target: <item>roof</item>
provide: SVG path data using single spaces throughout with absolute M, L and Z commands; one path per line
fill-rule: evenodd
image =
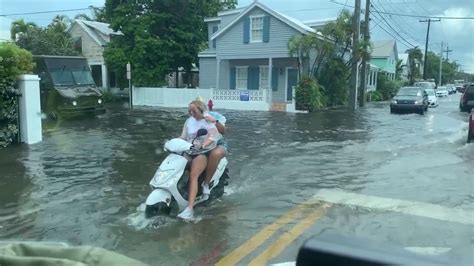
M 336 22 L 337 18 L 326 18 L 322 19 L 318 19 L 306 20 L 302 22 L 308 26 L 313 27 L 323 26 L 331 22 Z
M 257 1 L 254 1 L 250 6 L 241 10 L 239 15 L 236 17 L 229 23 L 211 36 L 211 40 L 215 39 L 221 35 L 229 29 L 252 10 L 257 7 L 270 14 L 284 23 L 302 33 L 306 33 L 311 32 L 315 33 L 316 31 L 310 27 L 299 20 L 288 16 L 276 11 Z M 220 13 L 219 15 L 233 14 L 238 12 L 234 10 L 230 11 L 226 11 L 226 13 Z
M 96 43 L 102 46 L 106 45 L 107 41 L 102 38 L 98 32 L 108 36 L 113 35 L 124 35 L 119 31 L 117 32 L 112 30 L 110 27 L 110 24 L 100 22 L 75 19 L 74 22 L 82 28 Z
M 373 41 L 372 44 L 372 48 L 371 57 L 389 57 L 394 50 L 395 49 L 396 51 L 396 44 L 395 40 L 386 40 L 384 41 Z
M 408 65 L 408 59 L 409 55 L 406 53 L 400 53 L 402 54 L 398 54 L 399 61 L 400 60 L 402 60 L 402 65 Z

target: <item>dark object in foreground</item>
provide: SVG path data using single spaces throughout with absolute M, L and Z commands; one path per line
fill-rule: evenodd
M 471 112 L 471 111 L 474 107 L 474 83 L 464 86 L 465 89 L 461 98 L 460 99 L 459 107 L 461 112 Z
M 356 266 L 361 265 L 367 266 L 384 265 L 469 265 L 460 261 L 454 262 L 450 262 L 443 256 L 429 257 L 416 254 L 405 250 L 399 247 L 358 239 L 332 235 L 324 235 L 311 238 L 306 241 L 299 251 L 296 264 L 298 266 L 333 265 L 331 266 L 346 265 Z

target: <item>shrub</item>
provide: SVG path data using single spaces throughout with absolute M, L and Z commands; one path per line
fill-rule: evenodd
M 316 80 L 309 77 L 303 77 L 298 84 L 296 88 L 295 94 L 296 108 L 298 110 L 303 110 L 312 111 L 320 109 L 323 105 L 322 104 L 322 99 L 321 94 L 320 87 Z
M 396 94 L 398 90 L 401 86 L 401 82 L 400 81 L 392 80 L 388 80 L 387 76 L 380 72 L 377 78 L 377 90 L 382 96 L 382 100 L 388 100 L 392 98 Z
M 10 43 L 1 43 L 0 46 L 0 146 L 5 147 L 13 141 L 18 132 L 17 123 L 18 118 L 17 107 L 17 97 L 19 93 L 15 85 L 17 80 L 20 75 L 31 71 L 34 66 L 31 53 L 23 49 L 19 48 L 15 45 Z

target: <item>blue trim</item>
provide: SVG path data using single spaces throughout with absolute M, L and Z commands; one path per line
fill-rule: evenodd
M 279 68 L 277 67 L 273 67 L 272 72 L 272 79 L 271 83 L 272 91 L 277 91 L 278 89 L 278 82 Z
M 270 16 L 264 16 L 263 19 L 263 42 L 269 42 L 270 32 Z
M 236 86 L 236 69 L 237 68 L 234 67 L 230 68 L 230 70 L 229 75 L 230 73 L 229 82 L 229 87 L 231 90 L 235 90 Z
M 247 16 L 245 18 L 244 16 L 243 31 L 243 42 L 245 43 L 249 43 L 250 35 L 250 18 L 251 17 Z

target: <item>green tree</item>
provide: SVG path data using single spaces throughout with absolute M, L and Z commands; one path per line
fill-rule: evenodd
M 325 106 L 341 105 L 347 103 L 348 83 L 350 65 L 351 59 L 347 64 L 345 59 L 351 45 L 352 33 L 351 25 L 352 17 L 351 13 L 347 11 L 343 11 L 334 22 L 329 23 L 323 27 L 319 32 L 299 36 L 295 36 L 290 39 L 288 43 L 288 48 L 290 56 L 297 59 L 300 78 L 306 76 L 316 79 L 321 93 L 315 94 L 322 98 L 318 100 L 318 105 Z M 362 42 L 357 48 L 363 56 L 368 57 L 368 52 L 370 45 Z
M 421 77 L 420 71 L 419 67 L 420 67 L 423 61 L 422 58 L 423 58 L 423 54 L 421 50 L 418 46 L 414 46 L 416 47 L 408 49 L 407 48 L 406 53 L 408 53 L 409 73 L 409 78 L 410 84 L 412 84 L 416 81 L 414 80 L 417 79 Z
M 27 73 L 31 71 L 33 67 L 32 56 L 28 51 L 19 48 L 15 45 L 10 43 L 0 43 L 0 125 L 0 146 L 4 147 L 13 141 L 18 132 L 17 123 L 17 97 L 19 93 L 15 86 L 16 81 L 19 75 Z
M 108 21 L 105 12 L 105 7 L 99 8 L 100 7 L 89 6 L 89 8 L 91 12 L 92 15 L 83 14 L 79 14 L 74 17 L 75 19 L 79 19 L 89 21 L 95 21 L 99 22 L 108 23 Z
M 403 71 L 403 60 L 399 59 L 396 63 L 395 70 L 395 79 L 397 80 L 401 80 L 401 74 Z
M 23 35 L 27 34 L 30 29 L 38 27 L 37 26 L 35 23 L 31 22 L 26 22 L 22 19 L 20 19 L 13 22 L 12 22 L 10 31 L 11 37 L 11 38 L 13 41 L 17 40 L 17 37 Z
M 154 86 L 163 84 L 165 75 L 173 71 L 177 71 L 179 67 L 183 67 L 186 71 L 190 71 L 193 65 L 198 63 L 197 55 L 203 45 L 208 39 L 207 28 L 203 18 L 217 15 L 217 11 L 226 9 L 235 8 L 236 1 L 196 0 L 128 1 L 107 0 L 105 6 L 105 14 L 114 30 L 120 30 L 124 35 L 113 39 L 105 51 L 104 56 L 108 65 L 118 72 L 122 71 L 127 62 L 131 62 L 133 72 L 134 84 L 141 86 Z
M 37 27 L 29 27 L 24 34 L 19 34 L 16 43 L 18 46 L 29 51 L 34 55 L 39 55 L 43 54 L 50 55 L 77 55 L 78 53 L 74 48 L 72 39 L 67 30 L 69 23 L 67 17 L 58 15 L 53 20 L 46 28 Z

